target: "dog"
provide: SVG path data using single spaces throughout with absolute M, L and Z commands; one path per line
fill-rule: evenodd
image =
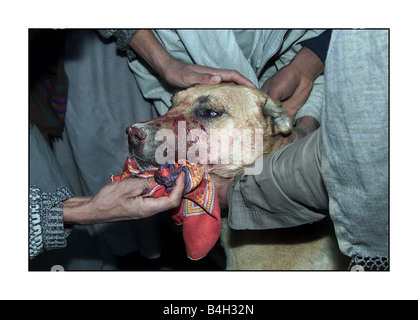
M 147 122 L 137 123 L 127 128 L 129 152 L 134 158 L 140 168 L 145 169 L 155 168 L 162 164 L 157 162 L 159 151 L 170 149 L 171 156 L 171 162 L 182 160 L 181 153 L 185 156 L 190 155 L 195 151 L 199 152 L 198 160 L 201 167 L 210 173 L 215 174 L 223 178 L 232 178 L 242 173 L 243 168 L 253 163 L 255 158 L 268 154 L 278 149 L 283 140 L 283 134 L 289 133 L 291 129 L 291 123 L 280 104 L 274 101 L 259 90 L 239 85 L 199 85 L 177 93 L 172 99 L 173 107 L 163 116 Z M 162 134 L 169 135 L 172 139 L 165 144 L 161 144 L 161 139 Z M 255 141 L 255 132 L 262 132 L 259 147 Z M 252 159 L 244 159 L 248 152 L 252 154 Z M 167 160 L 163 153 L 162 162 Z
M 187 161 L 197 163 L 211 174 L 227 179 L 235 177 L 251 169 L 258 170 L 254 167 L 257 160 L 277 150 L 283 146 L 284 137 L 291 132 L 292 126 L 290 120 L 281 104 L 259 90 L 239 85 L 222 84 L 220 85 L 198 85 L 176 93 L 172 99 L 172 107 L 166 114 L 151 121 L 135 123 L 127 128 L 129 152 L 141 170 L 157 169 L 163 163 Z M 266 230 L 231 230 L 224 219 L 222 226 L 221 243 L 226 256 L 226 270 L 331 270 L 340 269 L 345 265 L 345 261 L 338 248 L 332 224 L 329 219 L 312 225 L 284 229 Z

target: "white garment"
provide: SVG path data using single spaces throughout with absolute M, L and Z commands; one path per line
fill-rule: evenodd
M 175 58 L 184 62 L 222 69 L 235 70 L 251 81 L 259 88 L 270 77 L 283 67 L 290 63 L 293 58 L 301 48 L 300 42 L 318 36 L 324 30 L 290 30 L 284 29 L 264 30 L 260 29 L 254 30 L 161 30 L 153 30 L 155 36 L 166 50 Z M 162 85 L 161 81 L 143 60 L 139 58 L 130 62 L 129 66 L 133 70 L 144 97 L 153 101 L 159 114 L 164 115 L 171 105 L 171 97 L 175 89 Z M 323 76 L 321 75 L 314 81 L 314 86 L 308 99 L 295 118 L 306 116 L 311 116 L 320 121 L 320 112 L 323 96 Z

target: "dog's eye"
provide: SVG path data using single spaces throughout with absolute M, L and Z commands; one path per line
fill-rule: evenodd
M 199 117 L 208 119 L 209 118 L 213 118 L 218 117 L 222 115 L 222 112 L 220 111 L 216 111 L 212 109 L 200 109 L 202 110 L 198 110 L 198 113 Z

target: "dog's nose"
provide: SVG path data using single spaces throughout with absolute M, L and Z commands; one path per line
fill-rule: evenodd
M 147 135 L 147 132 L 145 128 L 141 127 L 138 128 L 137 126 L 134 125 L 127 127 L 126 132 L 130 138 L 128 139 L 134 143 L 137 143 L 146 139 Z

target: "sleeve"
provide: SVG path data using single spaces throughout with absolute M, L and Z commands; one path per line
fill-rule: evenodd
M 29 251 L 30 259 L 47 250 L 66 247 L 66 240 L 71 231 L 71 229 L 64 226 L 62 203 L 73 196 L 67 188 L 63 187 L 59 188 L 51 193 L 44 193 L 36 186 L 30 186 L 29 195 Z
M 327 30 L 321 34 L 317 37 L 302 41 L 300 44 L 307 47 L 315 53 L 321 60 L 325 65 L 325 62 L 329 46 L 332 30 Z
M 115 39 L 116 44 L 118 50 L 127 54 L 129 61 L 133 61 L 137 58 L 136 53 L 130 48 L 129 43 L 133 36 L 137 33 L 138 29 L 101 29 L 97 31 L 103 38 L 108 39 Z
M 316 131 L 294 143 L 288 145 L 263 159 L 263 169 L 261 174 L 238 177 L 228 187 L 228 203 L 229 207 L 228 218 L 228 224 L 232 229 L 243 230 L 248 229 L 257 230 L 293 227 L 321 220 L 325 217 L 328 207 L 328 195 L 321 176 L 320 153 L 321 148 L 320 131 Z

